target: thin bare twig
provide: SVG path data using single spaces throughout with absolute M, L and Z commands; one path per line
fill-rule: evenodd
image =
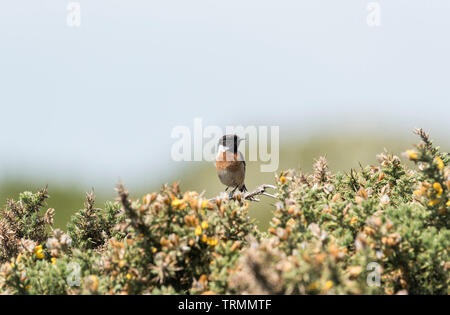
M 256 196 L 261 195 L 267 196 L 276 199 L 278 198 L 275 195 L 267 193 L 266 190 L 270 188 L 271 189 L 276 189 L 276 186 L 268 184 L 263 184 L 252 191 L 241 193 L 243 192 L 235 192 L 233 198 L 234 199 L 238 196 L 240 196 L 242 200 L 256 201 L 260 201 L 259 199 L 255 198 Z M 219 198 L 222 198 L 223 195 L 220 195 L 214 198 L 208 200 L 210 201 L 214 201 Z
M 275 196 L 266 192 L 266 189 L 270 188 L 272 189 L 276 189 L 276 186 L 267 184 L 265 184 L 260 186 L 253 191 L 244 193 L 243 198 L 245 200 L 250 200 L 259 201 L 253 197 L 260 195 L 264 195 L 272 198 L 277 199 Z

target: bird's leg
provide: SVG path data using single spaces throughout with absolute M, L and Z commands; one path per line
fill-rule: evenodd
M 225 193 L 229 188 L 229 186 L 227 186 L 225 190 Z
M 234 196 L 235 191 L 237 190 L 238 186 L 236 187 L 231 191 L 229 195 L 229 199 L 232 199 Z

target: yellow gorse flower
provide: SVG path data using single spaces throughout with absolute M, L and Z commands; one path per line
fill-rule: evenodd
M 436 157 L 435 161 L 437 165 L 439 170 L 443 170 L 445 166 L 445 165 L 441 158 L 440 157 Z
M 209 226 L 207 221 L 203 221 L 201 224 L 201 228 L 204 230 L 208 229 L 208 225 Z
M 171 203 L 172 207 L 177 208 L 181 210 L 187 207 L 187 206 L 184 200 L 176 198 L 174 198 Z
M 437 182 L 433 184 L 433 187 L 436 192 L 437 192 L 436 195 L 438 197 L 440 197 L 442 195 L 443 191 L 443 189 L 440 183 Z
M 412 160 L 416 160 L 418 159 L 418 155 L 417 152 L 416 152 L 413 150 L 407 150 L 406 153 L 409 159 Z
M 52 257 L 51 260 L 52 265 L 56 265 L 56 258 L 54 257 Z
M 208 245 L 212 246 L 216 246 L 218 244 L 218 240 L 215 238 L 208 238 L 207 241 Z
M 195 230 L 195 234 L 196 236 L 200 236 L 202 234 L 202 230 L 201 226 L 197 226 Z
M 323 287 L 323 290 L 326 291 L 332 288 L 334 284 L 333 281 L 329 280 L 327 281 L 326 281 Z
M 204 200 L 201 204 L 201 209 L 205 209 L 208 205 L 208 200 Z
M 450 207 L 450 199 L 446 204 L 447 207 Z
M 354 216 L 354 217 L 351 218 L 350 225 L 354 225 L 355 224 L 358 222 L 358 218 Z
M 43 259 L 45 256 L 43 252 L 43 250 L 42 245 L 37 245 L 34 250 L 34 253 L 38 259 Z
M 430 200 L 428 203 L 429 207 L 430 205 L 431 207 L 436 205 L 439 204 L 440 200 L 438 199 L 432 199 L 434 200 Z

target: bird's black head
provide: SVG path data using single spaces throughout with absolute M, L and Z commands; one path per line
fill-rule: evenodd
M 233 134 L 229 134 L 221 137 L 219 141 L 219 145 L 221 145 L 230 149 L 235 153 L 237 152 L 237 149 L 239 145 L 240 141 L 244 140 L 240 138 L 237 135 Z

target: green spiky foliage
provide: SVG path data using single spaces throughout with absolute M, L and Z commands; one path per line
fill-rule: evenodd
M 163 186 L 159 192 L 145 195 L 142 199 L 132 199 L 122 184 L 117 187 L 118 200 L 106 204 L 103 209 L 95 207 L 93 193 L 88 194 L 85 207 L 76 214 L 68 224 L 68 233 L 52 229 L 52 208 L 42 215 L 46 191 L 20 194 L 19 201 L 9 201 L 1 213 L 0 236 L 0 293 L 15 294 L 449 294 L 450 248 L 449 216 L 450 206 L 450 156 L 435 147 L 425 132 L 417 130 L 422 142 L 413 149 L 405 152 L 405 157 L 418 166 L 409 170 L 399 157 L 385 152 L 377 156 L 379 164 L 335 174 L 330 172 L 325 158 L 316 159 L 312 175 L 289 169 L 277 175 L 273 218 L 268 231 L 259 231 L 248 215 L 249 203 L 238 194 L 232 201 L 224 194 L 210 200 L 195 192 L 181 192 L 177 184 Z
M 85 207 L 72 216 L 71 220 L 68 224 L 68 234 L 71 238 L 74 246 L 83 249 L 94 249 L 103 246 L 107 240 L 114 236 L 120 238 L 121 236 L 118 232 L 113 230 L 114 226 L 121 221 L 122 217 L 119 215 L 120 207 L 118 203 L 114 202 L 106 202 L 104 210 L 95 207 L 95 197 L 93 192 L 86 194 L 86 200 Z

